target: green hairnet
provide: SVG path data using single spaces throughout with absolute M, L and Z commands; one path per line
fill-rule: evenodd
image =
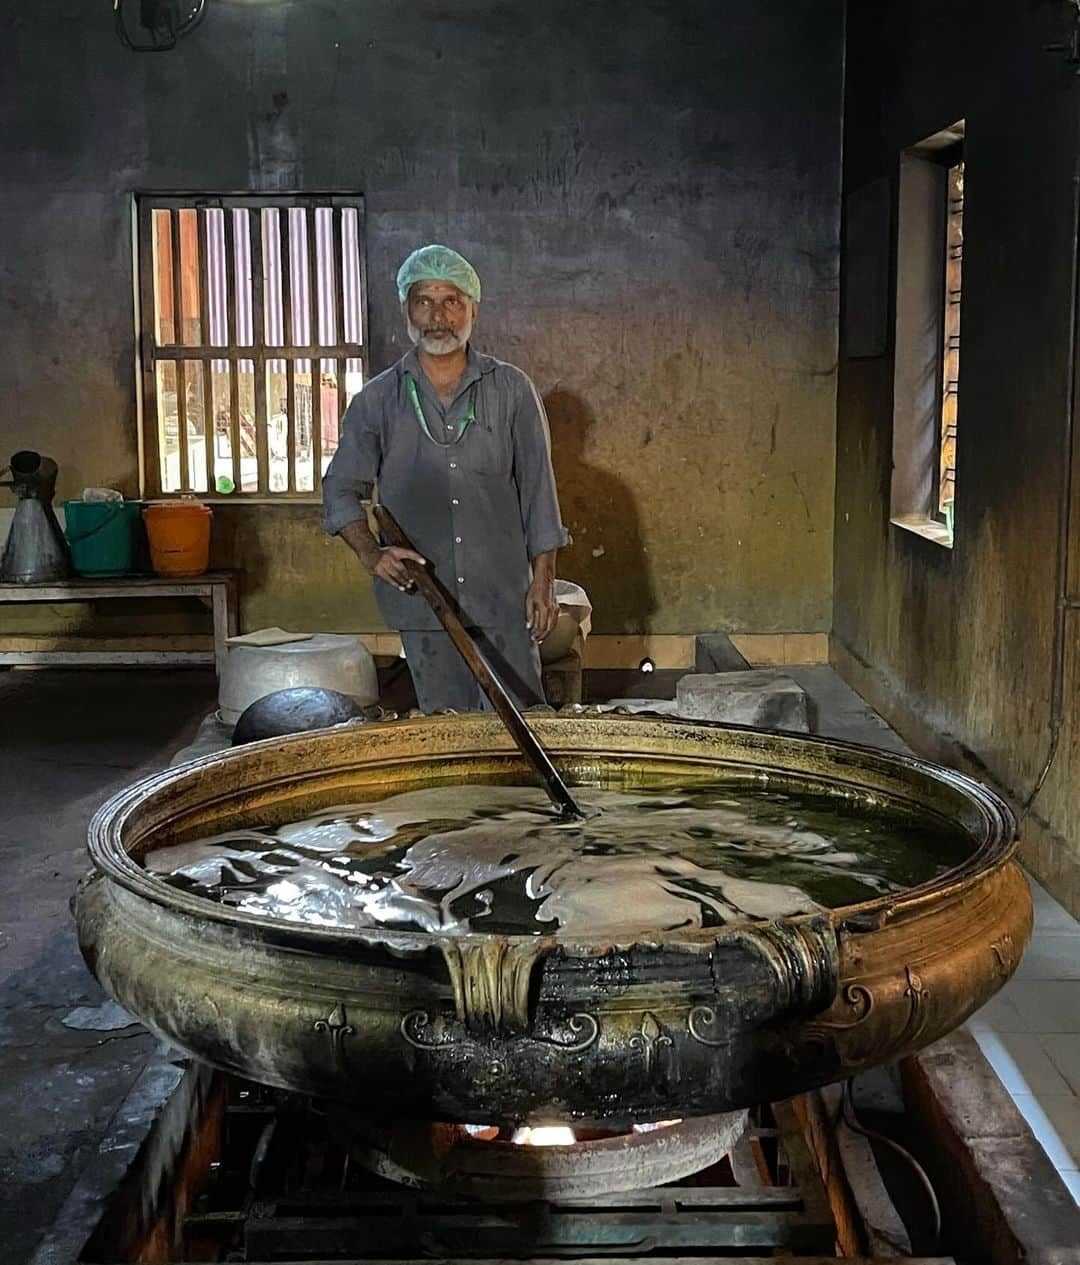
M 481 286 L 479 276 L 471 264 L 457 252 L 443 245 L 431 244 L 420 248 L 410 254 L 401 266 L 397 275 L 397 284 L 400 301 L 404 303 L 413 284 L 419 281 L 444 281 L 452 284 L 479 304 L 481 297 Z

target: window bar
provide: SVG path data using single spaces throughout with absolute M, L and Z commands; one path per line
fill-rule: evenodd
M 361 208 L 350 208 L 348 217 L 343 219 L 343 230 L 348 244 L 349 284 L 344 295 L 354 322 L 354 342 L 362 346 L 366 345 L 366 310 L 363 302 L 364 284 L 364 259 L 361 247 L 363 238 L 362 229 L 363 219 Z
M 330 287 L 330 301 L 328 305 L 331 325 L 329 342 L 345 344 L 345 288 L 343 284 L 343 275 L 345 267 L 345 234 L 341 224 L 341 207 L 336 205 L 331 213 L 330 228 L 330 246 L 326 279 Z
M 366 255 L 365 251 L 366 233 L 366 207 L 362 205 L 354 208 L 354 218 L 358 267 L 358 288 L 357 301 L 359 308 L 360 327 L 359 334 L 363 350 L 361 364 L 364 383 L 368 378 L 367 348 L 368 344 L 368 314 L 366 296 Z
M 229 413 L 230 439 L 234 489 L 237 493 L 242 492 L 242 481 L 240 435 L 239 360 L 237 349 L 237 307 L 239 301 L 236 284 L 236 248 L 234 226 L 234 210 L 227 206 L 223 211 L 224 226 L 225 280 L 225 298 L 227 329 L 226 339 L 229 349 L 230 401 Z
M 264 266 L 262 244 L 263 221 L 262 208 L 255 208 L 254 213 L 248 212 L 248 220 L 251 266 L 252 290 L 252 358 L 254 366 L 254 388 L 256 411 L 255 423 L 257 447 L 258 495 L 268 496 L 269 459 L 268 442 L 268 418 L 266 376 L 267 360 L 264 341 Z
M 282 343 L 293 345 L 296 341 L 292 310 L 292 240 L 290 207 L 284 206 L 278 209 L 279 249 L 282 301 Z M 295 360 L 290 356 L 285 358 L 286 381 L 286 415 L 287 491 L 292 494 L 296 489 L 295 454 L 296 407 L 295 388 Z
M 343 279 L 345 246 L 341 207 L 336 205 L 332 209 L 331 253 L 327 273 L 331 289 L 332 301 L 330 307 L 335 322 L 340 329 L 342 345 L 345 341 L 344 302 L 344 290 Z M 346 407 L 346 384 L 345 379 L 347 358 L 335 358 L 335 373 L 337 388 L 339 426 Z
M 287 471 L 288 477 L 287 492 L 296 493 L 296 456 L 295 452 L 296 436 L 296 415 L 297 409 L 295 375 L 296 367 L 296 360 L 290 357 L 285 360 L 286 382 L 287 436 L 286 440 L 287 450 Z
M 156 319 L 156 256 L 154 250 L 152 209 L 146 204 L 140 204 L 138 212 L 139 256 L 139 307 L 140 317 L 139 360 L 143 376 L 143 407 L 142 426 L 145 449 L 145 486 L 140 488 L 140 492 L 160 490 L 162 439 L 160 432 L 159 396 L 156 375 L 157 324 Z
M 321 379 L 323 361 L 314 356 L 314 349 L 322 339 L 318 324 L 319 306 L 319 280 L 317 268 L 316 215 L 315 207 L 309 205 L 305 210 L 305 220 L 307 255 L 309 327 L 309 341 L 312 345 L 311 374 L 312 409 L 311 436 L 313 471 L 313 490 L 317 493 L 321 485 L 322 436 Z
M 337 388 L 338 414 L 339 428 L 346 409 L 346 390 L 345 375 L 347 360 L 343 359 L 334 359 Z M 340 430 L 339 432 L 339 444 L 340 442 Z
M 179 491 L 184 492 L 192 490 L 189 467 L 188 437 L 186 408 L 186 376 L 184 361 L 179 356 L 173 361 L 175 375 L 179 462 Z M 173 278 L 174 337 L 176 343 L 183 343 L 182 284 L 179 211 L 172 209 L 169 213 L 170 220 Z
M 210 220 L 207 208 L 197 210 L 198 224 L 202 231 L 197 233 L 199 256 L 198 265 L 201 342 L 208 346 L 211 342 L 209 300 L 211 280 Z M 215 460 L 216 456 L 216 419 L 212 375 L 212 361 L 207 359 L 203 361 L 203 393 L 204 449 L 207 483 L 207 494 L 212 497 L 216 492 Z

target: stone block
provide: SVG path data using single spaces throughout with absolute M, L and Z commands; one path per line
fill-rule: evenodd
M 792 678 L 775 669 L 686 675 L 678 681 L 676 696 L 676 714 L 683 719 L 716 721 L 767 730 L 810 731 L 807 695 Z
M 582 660 L 576 651 L 572 651 L 567 655 L 555 661 L 542 663 L 542 683 L 545 697 L 548 705 L 556 709 L 573 704 L 580 704 L 582 700 Z
M 713 633 L 711 634 L 698 634 L 695 641 L 695 672 L 701 674 L 749 670 L 751 665 L 735 646 L 727 633 Z

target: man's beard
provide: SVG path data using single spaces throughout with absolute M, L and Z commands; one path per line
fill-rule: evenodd
M 474 319 L 470 316 L 461 330 L 455 333 L 444 326 L 431 327 L 424 331 L 407 321 L 408 334 L 412 342 L 429 355 L 438 356 L 448 354 L 466 346 L 471 336 Z M 431 337 L 434 330 L 446 330 L 447 337 Z

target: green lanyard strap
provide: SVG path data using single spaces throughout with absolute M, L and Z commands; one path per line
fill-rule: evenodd
M 405 374 L 408 393 L 419 424 L 428 439 L 440 446 L 448 446 L 441 441 L 436 440 L 428 426 L 415 382 L 411 374 Z M 469 425 L 474 421 L 476 416 L 475 405 L 476 388 L 474 384 L 469 400 L 467 411 L 462 420 L 457 424 L 458 428 L 452 442 L 456 444 L 461 439 Z

